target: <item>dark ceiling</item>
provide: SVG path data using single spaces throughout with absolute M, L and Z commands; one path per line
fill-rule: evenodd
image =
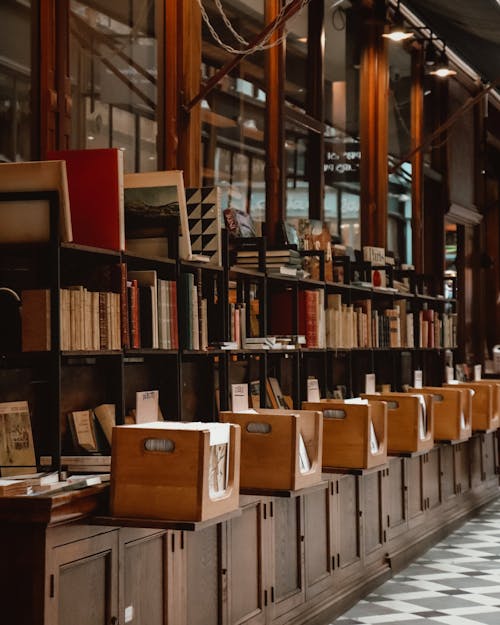
M 445 41 L 447 45 L 463 59 L 486 81 L 500 80 L 500 1 L 494 0 L 402 0 L 401 4 L 406 6 L 427 25 L 431 28 L 436 35 Z

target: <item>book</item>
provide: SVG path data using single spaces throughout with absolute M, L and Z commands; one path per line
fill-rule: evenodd
M 151 390 L 149 391 L 140 391 L 136 393 L 136 404 L 135 421 L 139 424 L 159 421 L 159 390 Z
M 116 425 L 115 404 L 100 404 L 94 408 L 94 413 L 109 446 L 111 446 L 112 438 L 112 428 Z
M 73 241 L 72 220 L 70 209 L 66 163 L 63 159 L 37 162 L 0 163 L 0 191 L 4 192 L 57 191 L 59 195 L 59 235 L 62 242 L 69 242 Z M 19 243 L 48 241 L 50 237 L 50 215 L 48 202 L 43 200 L 24 200 L 20 201 L 0 201 L 0 243 Z
M 123 151 L 117 148 L 104 148 L 102 149 L 88 149 L 52 151 L 48 153 L 48 158 L 64 160 L 66 164 L 71 213 L 71 219 L 73 234 L 73 241 L 78 244 L 113 250 L 125 250 L 123 194 Z
M 5 476 L 21 473 L 32 473 L 36 467 L 36 463 L 29 409 L 27 401 L 6 402 L 0 403 L 0 475 Z
M 218 187 L 202 187 L 200 188 L 185 188 L 186 204 L 191 248 L 193 255 L 200 255 L 207 256 L 212 264 L 221 265 L 221 235 L 220 212 L 220 191 Z
M 158 316 L 159 308 L 159 303 L 158 294 L 159 288 L 156 270 L 141 270 L 139 271 L 128 271 L 127 278 L 132 281 L 137 281 L 140 313 L 139 314 L 141 343 L 141 347 L 159 348 L 159 320 Z
M 154 220 L 161 223 L 162 221 L 171 228 L 172 219 L 181 226 L 178 230 L 178 251 L 180 259 L 204 262 L 208 262 L 211 257 L 200 254 L 193 254 L 191 246 L 185 190 L 182 171 L 166 171 L 162 172 L 146 172 L 130 174 L 126 174 L 124 178 L 124 204 L 127 223 L 133 213 L 136 221 L 145 220 Z
M 21 291 L 21 318 L 22 340 L 22 351 L 26 352 L 35 351 L 50 351 L 51 347 L 51 325 L 50 302 L 50 289 L 30 289 Z
M 71 411 L 68 415 L 68 421 L 74 444 L 75 449 L 81 448 L 90 453 L 98 453 L 98 447 L 94 424 L 94 415 L 92 410 L 88 409 L 88 410 Z
M 248 395 L 248 384 L 231 384 L 231 403 L 233 412 L 239 412 L 243 411 L 248 410 L 249 406 Z

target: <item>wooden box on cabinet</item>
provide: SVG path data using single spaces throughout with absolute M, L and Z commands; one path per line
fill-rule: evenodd
M 241 427 L 240 487 L 244 489 L 267 490 L 296 490 L 312 486 L 321 481 L 321 455 L 323 435 L 323 425 L 321 413 L 310 410 L 298 410 L 258 409 L 251 413 L 243 412 L 237 413 L 226 411 L 220 412 L 220 421 L 235 423 Z M 310 465 L 308 470 L 301 469 L 300 454 L 300 434 L 303 439 Z
M 362 397 L 372 400 L 382 400 L 387 402 L 387 449 L 389 454 L 426 452 L 434 446 L 433 423 L 433 400 L 431 395 L 425 394 L 395 393 L 363 394 Z M 425 413 L 422 404 L 422 399 L 425 404 Z
M 434 401 L 434 439 L 444 441 L 461 441 L 470 439 L 472 431 L 472 394 L 471 389 L 463 388 L 424 387 L 420 389 L 409 389 L 413 393 L 428 393 L 432 394 Z
M 481 380 L 481 381 L 458 383 L 448 383 L 444 386 L 456 388 L 469 388 L 473 390 L 474 394 L 472 398 L 472 431 L 485 431 L 498 428 L 500 423 L 499 417 L 500 391 L 500 383 L 495 381 Z
M 387 460 L 387 404 L 382 401 L 375 401 L 364 404 L 347 403 L 341 400 L 329 400 L 325 399 L 318 402 L 303 402 L 302 407 L 309 410 L 320 410 L 323 414 L 323 459 L 322 463 L 324 468 L 352 468 L 367 469 L 384 464 Z M 376 444 L 373 438 L 371 424 L 376 438 Z
M 147 518 L 181 521 L 203 521 L 237 510 L 239 505 L 240 426 L 230 424 L 229 431 L 228 457 L 221 458 L 221 465 L 227 468 L 225 488 L 215 494 L 211 493 L 209 481 L 213 476 L 215 467 L 210 467 L 211 436 L 208 423 L 206 429 L 176 429 L 185 424 L 160 422 L 138 425 L 120 426 L 113 428 L 111 471 L 111 512 L 112 516 Z

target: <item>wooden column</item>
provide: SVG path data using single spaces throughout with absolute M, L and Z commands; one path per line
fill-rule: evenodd
M 201 148 L 201 103 L 196 104 L 188 113 L 182 108 L 180 113 L 176 100 L 181 98 L 182 104 L 189 103 L 200 91 L 201 61 L 201 14 L 196 0 L 177 0 L 177 61 L 173 70 L 178 74 L 175 84 L 169 76 L 169 61 L 165 65 L 165 70 L 168 90 L 177 86 L 177 93 L 167 95 L 165 106 L 168 117 L 166 123 L 166 156 L 165 161 L 168 168 L 175 167 L 184 170 L 184 182 L 186 186 L 198 186 L 201 182 L 202 161 Z M 175 0 L 166 0 L 167 14 L 167 25 L 170 19 L 170 9 Z M 168 50 L 175 43 L 175 39 L 166 42 Z M 175 133 L 176 125 L 179 129 L 178 142 Z M 177 159 L 169 152 L 174 152 L 178 149 Z M 175 122 L 175 115 L 179 115 L 178 125 Z M 169 37 L 169 27 L 167 27 L 167 40 Z
M 178 48 L 182 47 L 178 39 L 179 22 L 178 15 L 178 2 L 165 0 L 158 4 L 156 14 L 156 27 L 158 51 L 157 59 L 158 69 L 157 112 L 158 127 L 157 150 L 158 169 L 177 169 L 178 149 L 178 127 L 180 106 L 178 84 Z
M 307 88 L 307 113 L 320 122 L 324 122 L 324 50 L 325 46 L 324 39 L 324 2 L 317 2 L 309 5 L 308 24 L 308 65 Z M 309 217 L 323 220 L 324 210 L 324 173 L 323 169 L 324 157 L 324 132 L 309 132 L 309 155 L 307 169 L 309 181 Z
M 33 14 L 34 28 L 39 28 L 39 39 L 33 42 L 32 57 L 32 71 L 38 76 L 37 87 L 37 93 L 34 92 L 33 100 L 35 104 L 39 120 L 40 140 L 36 150 L 38 157 L 44 158 L 47 151 L 57 148 L 57 128 L 58 96 L 56 80 L 56 8 L 54 0 L 38 0 L 38 15 Z
M 265 144 L 267 153 L 265 174 L 266 186 L 266 206 L 265 233 L 270 247 L 277 246 L 280 236 L 279 221 L 285 218 L 285 178 L 284 155 L 284 123 L 283 114 L 284 76 L 285 68 L 283 43 L 269 49 L 266 55 L 266 75 L 267 113 L 265 131 Z M 265 22 L 268 23 L 275 18 L 281 7 L 280 0 L 268 0 L 266 3 Z M 281 34 L 281 29 L 271 37 L 274 42 Z
M 363 0 L 364 23 L 362 31 L 362 44 L 360 76 L 360 137 L 362 157 L 360 171 L 361 193 L 361 244 L 386 247 L 387 236 L 388 148 L 387 130 L 388 126 L 388 81 L 386 41 L 382 36 L 384 29 L 385 3 L 381 0 Z
M 413 156 L 411 160 L 412 170 L 412 251 L 413 263 L 418 274 L 423 272 L 423 241 L 424 237 L 423 222 L 423 154 L 420 149 Z M 412 84 L 411 91 L 411 149 L 413 150 L 423 142 L 424 108 L 423 83 L 424 71 L 423 48 L 418 44 L 412 48 L 411 57 Z M 441 231 L 443 226 L 441 219 Z

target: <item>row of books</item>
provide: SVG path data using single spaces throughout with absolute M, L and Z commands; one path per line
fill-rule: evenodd
M 207 298 L 203 296 L 201 276 L 199 274 L 196 280 L 194 274 L 189 272 L 181 274 L 180 281 L 181 297 L 184 313 L 180 327 L 181 333 L 181 343 L 183 347 L 188 350 L 208 350 L 208 302 Z
M 326 345 L 330 348 L 378 348 L 382 347 L 433 348 L 452 348 L 456 346 L 457 326 L 457 315 L 453 313 L 440 313 L 434 310 L 426 309 L 408 313 L 406 300 L 395 301 L 395 306 L 381 311 L 372 308 L 371 300 L 362 300 L 350 305 L 343 304 L 339 294 L 330 294 L 327 299 L 326 322 Z

